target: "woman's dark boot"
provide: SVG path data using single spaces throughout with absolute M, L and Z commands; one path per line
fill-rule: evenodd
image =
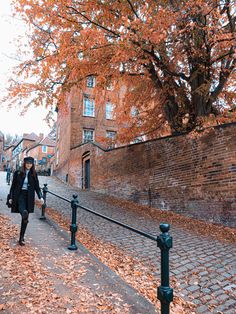
M 24 238 L 24 235 L 27 227 L 28 221 L 28 213 L 25 209 L 22 216 L 21 227 L 20 234 L 19 243 L 21 246 L 25 245 L 24 240 L 25 242 Z

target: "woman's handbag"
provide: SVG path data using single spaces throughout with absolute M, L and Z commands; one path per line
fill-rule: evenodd
M 10 194 L 8 194 L 7 197 L 6 206 L 7 204 L 8 208 L 11 208 L 12 206 L 13 205 L 9 203 L 9 201 L 11 198 Z

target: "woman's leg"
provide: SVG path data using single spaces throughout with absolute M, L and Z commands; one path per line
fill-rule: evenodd
M 19 211 L 21 215 L 22 218 L 21 223 L 20 235 L 19 242 L 20 245 L 24 245 L 24 236 L 27 226 L 28 222 L 28 218 L 29 214 L 27 209 L 28 199 L 27 191 L 22 191 L 19 197 Z

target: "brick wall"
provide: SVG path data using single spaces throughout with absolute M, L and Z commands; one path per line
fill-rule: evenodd
M 201 137 L 196 139 L 191 138 L 187 135 L 168 137 L 139 144 L 131 145 L 105 152 L 91 144 L 86 144 L 72 150 L 69 173 L 70 183 L 81 187 L 82 162 L 81 157 L 86 151 L 90 152 L 91 168 L 91 189 L 104 193 L 131 200 L 136 202 L 165 210 L 173 210 L 194 217 L 206 219 L 213 222 L 222 222 L 227 225 L 236 226 L 236 124 L 224 125 L 226 126 L 217 127 Z
M 97 167 L 99 167 L 100 158 L 105 154 L 105 151 L 95 144 L 93 143 L 85 143 L 87 144 L 83 144 L 76 148 L 71 150 L 71 152 L 69 164 L 69 183 L 74 186 L 76 186 L 80 188 L 84 188 L 85 184 L 85 169 L 84 165 L 86 160 L 90 158 L 91 164 L 91 186 L 96 186 L 98 181 L 98 177 L 96 172 L 95 174 L 96 168 Z
M 68 104 L 71 100 L 70 99 L 70 95 L 68 95 L 67 102 L 67 107 L 63 110 L 59 110 L 57 117 L 57 131 L 56 144 L 55 157 L 53 166 L 54 170 L 54 174 L 62 180 L 65 181 L 68 173 L 68 162 L 70 157 L 71 137 L 71 110 Z
M 51 166 L 49 165 L 50 159 L 49 161 L 48 155 L 54 155 L 55 151 L 55 147 L 49 146 L 47 144 L 47 153 L 44 153 L 42 150 L 42 145 L 37 145 L 28 151 L 28 156 L 30 156 L 37 160 L 36 169 L 37 170 L 47 169 L 46 170 Z M 46 158 L 47 162 L 47 164 L 43 165 L 39 165 L 38 161 L 43 159 L 43 157 Z
M 22 150 L 26 149 L 34 145 L 35 145 L 36 141 L 35 140 L 31 140 L 23 139 L 22 144 Z

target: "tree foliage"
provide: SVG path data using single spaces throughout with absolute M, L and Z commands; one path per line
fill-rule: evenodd
M 4 134 L 4 143 L 7 147 L 8 146 L 20 140 L 20 136 L 16 134 L 14 136 L 8 133 L 6 134 Z
M 173 132 L 193 130 L 204 122 L 206 117 L 213 119 L 218 116 L 235 120 L 235 27 L 236 13 L 235 0 L 115 0 L 13 0 L 15 10 L 30 26 L 29 38 L 32 51 L 32 58 L 23 62 L 17 70 L 18 79 L 12 82 L 10 93 L 12 99 L 29 97 L 36 105 L 45 102 L 49 105 L 56 102 L 62 107 L 66 94 L 74 85 L 79 86 L 88 75 L 96 75 L 97 89 L 105 89 L 111 82 L 114 89 L 122 90 L 122 100 L 117 107 L 116 116 L 125 128 L 128 124 L 130 128 L 129 137 L 144 133 L 154 137 L 164 129 L 169 129 Z M 118 103 L 117 94 L 110 96 L 112 102 Z M 131 118 L 130 112 L 134 107 L 137 114 Z

